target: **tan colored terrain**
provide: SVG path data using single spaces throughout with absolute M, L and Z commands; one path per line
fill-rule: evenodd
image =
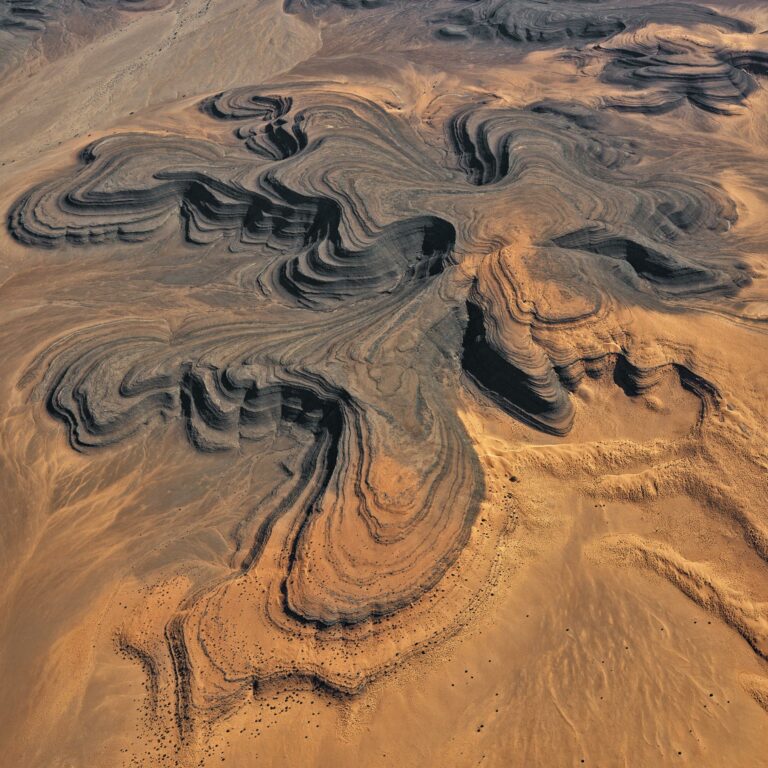
M 0 765 L 16 768 L 276 766 L 520 767 L 768 766 L 768 13 L 761 3 L 492 0 L 20 0 L 0 12 L 0 352 L 0 576 Z

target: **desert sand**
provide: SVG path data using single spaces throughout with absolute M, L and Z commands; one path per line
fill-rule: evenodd
M 18 0 L 0 8 L 0 353 L 0 764 L 13 768 L 320 767 L 768 767 L 768 10 L 764 3 L 530 0 Z

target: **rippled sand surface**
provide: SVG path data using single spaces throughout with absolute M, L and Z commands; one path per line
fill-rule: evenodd
M 0 9 L 0 353 L 0 763 L 17 768 L 275 766 L 517 767 L 768 766 L 768 12 L 764 3 L 530 0 L 17 0 Z

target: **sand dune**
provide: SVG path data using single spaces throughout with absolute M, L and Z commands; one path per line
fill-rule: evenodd
M 15 766 L 523 766 L 768 765 L 768 529 L 766 207 L 768 16 L 760 3 L 335 0 L 126 2 L 14 2 L 0 14 L 1 68 L 3 357 L 0 462 L 5 498 L 1 531 L 0 730 L 3 759 Z

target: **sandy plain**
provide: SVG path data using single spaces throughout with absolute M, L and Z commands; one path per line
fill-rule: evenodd
M 313 0 L 27 1 L 0 14 L 0 205 L 6 213 L 0 239 L 0 488 L 0 763 L 21 768 L 101 766 L 768 766 L 768 392 L 766 182 L 768 178 L 768 15 L 762 3 Z

